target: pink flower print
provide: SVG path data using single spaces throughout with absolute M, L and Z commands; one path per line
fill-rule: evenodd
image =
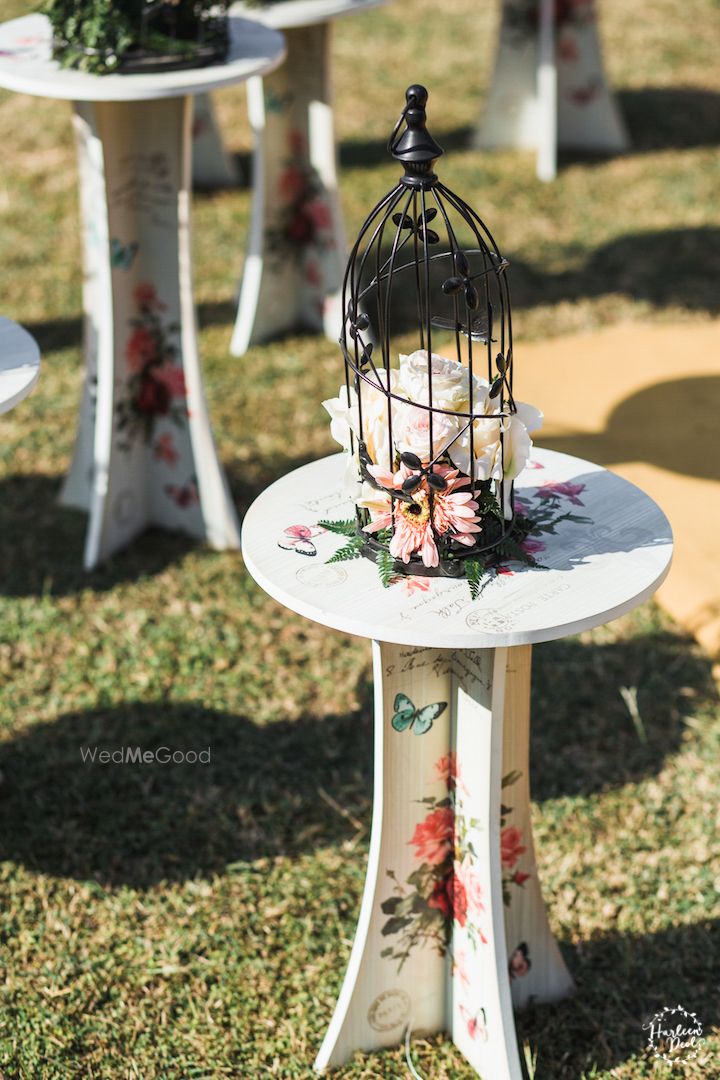
M 529 460 L 526 464 L 525 468 L 533 470 L 541 470 L 546 467 L 536 460 Z
M 331 217 L 328 205 L 322 200 L 316 198 L 306 203 L 304 208 L 305 212 L 311 219 L 316 229 L 320 230 L 325 229 L 329 229 L 331 225 Z
M 429 578 L 417 576 L 402 576 L 396 579 L 396 580 L 402 583 L 405 594 L 410 596 L 417 592 L 427 592 L 430 588 L 431 583 Z
M 516 513 L 526 516 L 530 512 L 531 508 L 530 503 L 526 500 L 518 496 L 514 496 L 513 501 L 513 506 Z
M 585 504 L 577 497 L 585 490 L 586 484 L 581 484 L 569 482 L 547 482 L 539 488 L 536 493 L 536 497 L 541 499 L 556 498 L 567 498 L 573 505 L 582 506 Z
M 452 911 L 454 920 L 462 927 L 466 925 L 468 909 L 468 896 L 464 879 L 457 872 L 458 863 L 456 861 L 454 872 L 449 876 L 447 886 L 448 894 L 451 900 Z
M 459 950 L 454 953 L 452 958 L 453 964 L 453 974 L 457 974 L 461 982 L 467 990 L 470 986 L 470 977 L 468 967 L 468 962 L 466 953 L 462 950 Z
M 180 508 L 184 509 L 195 504 L 199 501 L 199 493 L 194 479 L 189 479 L 185 485 L 166 485 L 164 491 Z
M 175 465 L 179 458 L 179 454 L 174 445 L 171 433 L 167 433 L 158 437 L 155 443 L 153 450 L 155 458 L 171 466 Z
M 454 867 L 455 883 L 461 882 L 463 887 L 468 907 L 476 914 L 483 912 L 485 908 L 483 901 L 483 891 L 478 876 L 470 863 L 466 859 L 461 863 L 455 860 Z
M 460 775 L 460 771 L 455 752 L 450 752 L 438 760 L 435 764 L 434 769 L 436 775 L 436 779 L 444 781 L 450 790 L 456 787 L 467 794 L 467 789 Z
M 415 858 L 436 865 L 442 863 L 452 849 L 454 833 L 454 811 L 449 807 L 440 807 L 430 812 L 423 821 L 417 824 L 412 839 L 408 842 L 416 847 Z
M 546 544 L 539 540 L 528 537 L 522 541 L 521 546 L 526 553 L 530 555 L 534 555 L 545 550 Z
M 288 203 L 293 203 L 300 199 L 306 190 L 306 182 L 304 174 L 299 168 L 294 165 L 290 165 L 281 173 L 278 181 L 281 197 Z
M 167 306 L 159 300 L 155 287 L 152 283 L 144 282 L 137 285 L 134 290 L 134 298 L 138 308 L 150 310 L 164 310 Z
M 305 269 L 305 278 L 308 283 L 313 286 L 318 286 L 322 284 L 322 276 L 319 265 L 316 261 L 312 260 L 307 263 Z
M 139 372 L 149 364 L 156 360 L 158 352 L 158 343 L 155 335 L 144 327 L 137 327 L 133 331 L 126 345 L 126 357 L 129 368 L 134 372 Z
M 176 365 L 167 363 L 159 367 L 154 372 L 154 378 L 164 386 L 171 398 L 184 398 L 186 395 L 186 387 L 184 373 L 182 368 Z
M 306 139 L 303 133 L 295 130 L 289 133 L 288 140 L 291 155 L 295 157 L 300 157 L 305 155 L 307 146 Z
M 526 852 L 526 847 L 522 846 L 522 832 L 515 826 L 506 826 L 501 833 L 501 859 L 503 866 L 509 869 L 514 867 L 519 857 Z
M 505 566 L 498 566 L 495 568 L 498 575 L 509 576 L 513 576 L 514 572 L 509 567 Z

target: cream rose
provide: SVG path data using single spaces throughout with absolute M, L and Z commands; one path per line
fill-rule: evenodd
M 458 361 L 449 359 L 433 353 L 430 359 L 430 374 L 432 378 L 432 406 L 436 408 L 469 413 L 470 386 L 469 369 Z M 419 403 L 428 404 L 430 400 L 430 382 L 427 350 L 417 350 L 410 355 L 400 355 L 399 381 L 400 391 L 404 390 L 410 400 Z M 473 413 L 483 413 L 490 387 L 487 381 L 473 374 Z

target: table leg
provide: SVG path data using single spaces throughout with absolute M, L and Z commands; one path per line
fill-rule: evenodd
M 546 999 L 566 994 L 572 985 L 550 933 L 536 877 L 530 831 L 527 756 L 530 649 L 473 651 L 425 649 L 374 643 L 376 717 L 374 811 L 367 877 L 355 942 L 337 1006 L 314 1067 L 318 1070 L 342 1064 L 358 1049 L 369 1051 L 397 1044 L 408 1029 L 420 1035 L 445 1030 L 484 1080 L 520 1080 L 522 1075 L 513 1019 L 513 997 L 520 1003 L 535 994 Z
M 238 357 L 250 346 L 298 329 L 324 333 L 337 340 L 341 328 L 340 300 L 345 244 L 338 192 L 330 74 L 330 23 L 286 30 L 287 58 L 282 66 L 264 78 L 256 77 L 247 83 L 248 111 L 255 136 L 252 218 L 231 350 Z
M 195 188 L 205 190 L 238 186 L 240 180 L 240 171 L 235 160 L 225 149 L 221 132 L 217 122 L 210 94 L 201 94 L 194 97 L 192 136 L 193 155 L 192 174 Z
M 88 570 L 152 525 L 181 530 L 218 548 L 239 547 L 237 519 L 213 442 L 201 379 L 192 286 L 190 239 L 190 168 L 192 103 L 189 97 L 140 102 L 77 103 L 74 110 L 80 162 L 85 268 L 84 292 L 86 381 L 74 460 L 61 497 L 65 503 L 90 510 L 84 562 Z
M 547 118 L 543 116 L 543 105 L 551 95 L 549 83 L 556 82 L 556 137 L 558 147 L 603 152 L 621 152 L 629 147 L 627 132 L 605 76 L 594 8 L 591 0 L 570 10 L 570 17 L 554 24 L 555 49 L 549 61 L 543 45 L 550 38 L 546 30 L 544 37 L 539 16 L 543 0 L 529 6 L 525 0 L 504 0 L 496 59 L 483 120 L 474 138 L 474 145 L 481 148 L 512 147 L 536 149 L 544 156 L 537 166 L 540 178 L 548 177 Z M 550 77 L 548 62 L 554 69 Z

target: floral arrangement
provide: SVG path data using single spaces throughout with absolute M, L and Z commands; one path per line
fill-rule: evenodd
M 228 39 L 225 0 L 91 0 L 45 0 L 40 10 L 48 16 L 53 32 L 53 53 L 62 65 L 98 74 L 139 70 L 150 71 L 166 68 L 196 66 L 221 59 L 226 54 Z
M 177 349 L 171 338 L 179 330 L 176 324 L 165 324 L 163 317 L 165 305 L 159 298 L 154 286 L 149 283 L 141 283 L 135 287 L 134 296 L 139 315 L 131 320 L 131 331 L 126 343 L 125 356 L 129 374 L 125 386 L 126 394 L 116 404 L 117 427 L 121 440 L 121 449 L 129 450 L 137 437 L 142 437 L 147 444 L 153 439 L 157 419 L 169 419 L 178 427 L 183 427 L 187 420 L 186 386 L 182 367 L 177 362 Z M 178 458 L 170 434 L 166 433 L 158 438 L 154 448 L 154 457 L 173 465 Z
M 269 252 L 280 259 L 287 257 L 302 257 L 309 248 L 314 247 L 322 251 L 334 245 L 331 214 L 318 173 L 309 163 L 305 137 L 301 132 L 291 131 L 288 136 L 289 154 L 278 179 L 278 189 L 280 208 L 277 221 L 268 229 Z
M 357 522 L 321 522 L 324 527 L 348 536 L 348 543 L 333 556 L 333 561 L 373 554 L 385 585 L 399 572 L 423 574 L 451 565 L 457 576 L 467 576 L 474 597 L 487 567 L 510 557 L 534 564 L 533 554 L 524 543 L 534 523 L 516 514 L 513 527 L 501 543 L 494 544 L 505 521 L 513 521 L 512 483 L 527 462 L 532 443 L 530 435 L 542 425 L 542 415 L 535 407 L 518 401 L 503 411 L 499 403 L 503 372 L 492 382 L 473 374 L 459 361 L 421 350 L 399 357 L 399 368 L 374 370 L 372 376 L 357 379 L 357 387 L 342 386 L 337 397 L 322 402 L 331 419 L 331 434 L 347 453 L 346 486 L 357 510 Z M 498 492 L 502 491 L 504 506 L 499 506 Z

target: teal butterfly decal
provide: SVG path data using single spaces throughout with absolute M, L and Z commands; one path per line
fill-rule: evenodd
M 401 732 L 410 729 L 417 735 L 422 735 L 429 731 L 434 721 L 447 707 L 447 702 L 438 702 L 427 705 L 420 709 L 416 709 L 413 703 L 405 694 L 400 692 L 396 695 L 394 703 L 394 714 L 391 721 L 392 726 L 396 731 Z
M 111 265 L 113 268 L 118 267 L 128 271 L 131 267 L 138 250 L 139 246 L 137 242 L 133 242 L 123 245 L 120 240 L 116 238 L 111 238 Z
M 266 88 L 265 93 L 265 106 L 268 112 L 277 114 L 281 114 L 293 102 L 293 94 L 289 92 L 282 94 L 278 94 L 271 88 Z

